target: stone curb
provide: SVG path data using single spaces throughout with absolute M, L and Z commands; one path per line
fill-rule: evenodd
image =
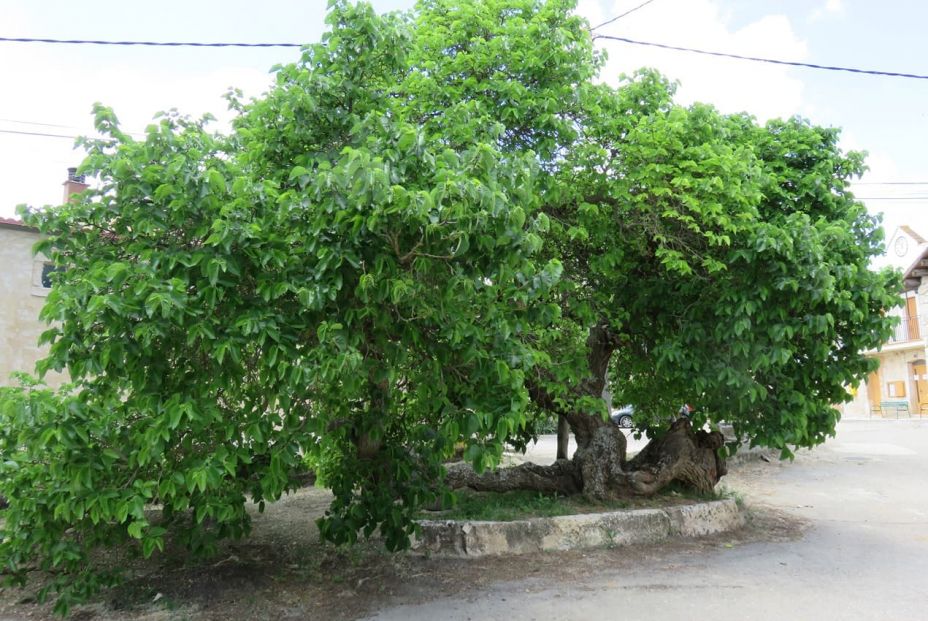
M 604 513 L 571 515 L 505 522 L 475 521 L 427 520 L 420 521 L 421 535 L 413 541 L 412 552 L 434 556 L 455 557 L 477 557 L 495 555 L 509 555 L 655 542 L 674 536 L 697 537 L 737 529 L 745 524 L 744 516 L 733 499 L 715 501 L 657 509 L 626 510 Z

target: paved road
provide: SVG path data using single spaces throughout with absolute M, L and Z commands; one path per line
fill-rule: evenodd
M 498 619 L 517 620 L 707 619 L 756 620 L 808 619 L 825 620 L 928 620 L 928 421 L 843 421 L 834 440 L 786 465 L 770 464 L 761 477 L 734 476 L 728 485 L 745 493 L 747 502 L 769 504 L 810 522 L 802 537 L 793 541 L 749 543 L 732 547 L 706 546 L 698 554 L 650 555 L 638 548 L 629 551 L 642 557 L 620 569 L 596 569 L 586 580 L 565 586 L 550 577 L 528 581 L 498 583 L 480 591 L 417 605 L 383 609 L 372 618 L 379 621 L 472 620 Z

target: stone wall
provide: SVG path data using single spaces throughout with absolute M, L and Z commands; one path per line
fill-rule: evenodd
M 42 257 L 33 256 L 32 247 L 39 239 L 38 233 L 31 229 L 14 225 L 0 224 L 0 315 L 0 387 L 14 383 L 9 376 L 14 371 L 34 372 L 36 362 L 45 354 L 37 345 L 39 336 L 48 327 L 37 318 L 49 291 L 42 286 L 41 278 L 44 261 Z M 47 378 L 49 384 L 56 385 L 61 383 L 64 377 L 56 374 Z
M 506 522 L 481 521 L 424 520 L 419 522 L 420 534 L 413 542 L 412 549 L 416 553 L 448 557 L 478 557 L 498 555 L 512 555 L 658 542 L 673 536 L 699 537 L 737 529 L 745 525 L 745 516 L 732 498 L 679 506 L 670 506 L 660 509 L 644 509 L 536 518 Z

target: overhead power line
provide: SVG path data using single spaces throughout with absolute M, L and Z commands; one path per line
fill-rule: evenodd
M 290 48 L 297 47 L 302 47 L 303 44 L 293 43 L 258 43 L 236 42 L 171 42 L 137 41 L 90 40 L 72 39 L 34 38 L 16 37 L 0 37 L 0 42 L 25 43 L 39 43 L 85 45 L 126 46 L 188 47 L 234 47 L 257 48 L 286 47 Z
M 853 182 L 852 185 L 928 185 L 928 181 L 892 181 L 890 182 Z
M 646 1 L 632 8 L 619 15 L 604 22 L 592 28 L 591 27 L 591 31 L 596 30 L 600 28 L 610 24 L 646 6 L 655 0 L 646 0 Z
M 748 61 L 809 68 L 823 70 L 849 72 L 853 73 L 913 79 L 928 80 L 928 75 L 863 69 L 847 67 L 822 65 L 809 63 L 740 55 L 650 42 L 635 40 L 623 37 L 596 34 L 593 39 L 603 39 L 617 41 L 635 45 L 653 47 L 675 51 L 685 52 Z
M 881 200 L 909 200 L 928 201 L 928 195 L 924 196 L 920 196 L 898 197 L 855 197 L 856 200 Z
M 861 74 L 924 80 L 928 80 L 928 75 L 824 65 L 741 55 L 631 39 L 617 36 L 596 34 L 592 38 L 616 41 L 634 45 L 654 47 L 662 49 L 747 61 L 834 71 L 840 71 Z M 238 47 L 243 48 L 269 48 L 273 47 L 298 48 L 304 45 L 296 43 L 194 42 L 118 41 L 12 37 L 0 37 L 0 42 L 119 46 L 193 47 L 210 48 Z M 595 28 L 601 27 L 647 4 L 645 3 Z
M 14 119 L 4 118 L 0 118 L 0 122 L 6 122 L 27 125 L 64 128 L 75 129 L 71 126 L 49 123 L 28 121 Z
M 34 132 L 14 130 L 4 129 L 0 129 L 0 133 L 15 134 L 20 135 L 37 136 L 50 137 L 61 138 L 76 139 L 76 136 L 71 135 L 57 134 L 38 132 Z

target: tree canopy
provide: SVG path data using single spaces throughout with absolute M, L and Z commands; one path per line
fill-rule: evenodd
M 863 157 L 838 148 L 838 133 L 796 118 L 759 125 L 749 115 L 723 115 L 708 105 L 675 105 L 673 85 L 652 70 L 622 77 L 617 87 L 597 81 L 602 58 L 570 0 L 422 0 L 413 12 L 377 15 L 368 5 L 334 1 L 322 41 L 305 47 L 298 63 L 277 67 L 274 88 L 253 102 L 228 99 L 238 114 L 230 133 L 211 132 L 207 121 L 162 114 L 140 140 L 123 133 L 111 109 L 94 109 L 100 139 L 83 140 L 88 155 L 81 169 L 100 183 L 75 202 L 25 214 L 46 237 L 39 247 L 60 267 L 43 313 L 49 354 L 39 370 L 68 370 L 73 385 L 55 393 L 36 385 L 4 390 L 0 402 L 1 493 L 11 502 L 1 527 L 0 560 L 8 577 L 21 580 L 30 566 L 65 571 L 57 582 L 63 608 L 108 580 L 86 569 L 89 553 L 99 547 L 131 544 L 149 556 L 170 536 L 197 551 L 248 532 L 247 504 L 278 500 L 311 468 L 336 498 L 319 527 L 326 539 L 345 543 L 378 530 L 391 550 L 406 546 L 420 508 L 449 493 L 443 464 L 459 445 L 477 473 L 496 466 L 506 443 L 525 444 L 540 416 L 565 416 L 583 449 L 606 424 L 600 394 L 608 378 L 619 401 L 637 405 L 643 431 L 659 436 L 667 416 L 685 401 L 698 406 L 698 424 L 728 421 L 752 442 L 781 449 L 818 444 L 834 431 L 839 405 L 873 366 L 860 352 L 880 345 L 893 326 L 883 311 L 896 303 L 897 275 L 870 271 L 867 262 L 882 251 L 880 227 L 848 190 L 849 180 L 863 172 Z

